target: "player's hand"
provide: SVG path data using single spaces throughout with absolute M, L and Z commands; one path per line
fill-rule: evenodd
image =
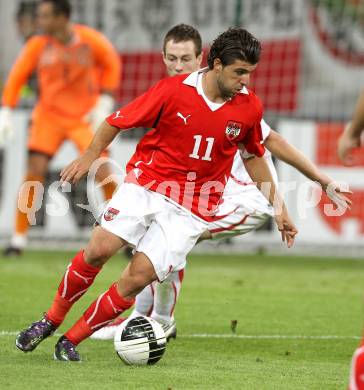
M 95 132 L 101 123 L 105 120 L 106 117 L 113 113 L 114 107 L 114 100 L 112 96 L 105 93 L 100 95 L 95 105 L 90 112 L 86 115 L 85 119 L 90 122 L 92 127 Z
M 353 192 L 349 190 L 348 186 L 338 182 L 331 182 L 324 190 L 331 201 L 341 210 L 351 209 L 352 202 L 350 198 L 349 197 L 352 193 Z
M 282 212 L 274 217 L 275 221 L 276 221 L 278 230 L 281 232 L 282 241 L 286 243 L 288 248 L 291 248 L 293 246 L 296 234 L 298 233 L 298 231 L 293 223 L 290 218 L 287 211 L 286 210 L 284 206 Z
M 91 166 L 95 160 L 99 157 L 92 153 L 91 151 L 87 150 L 82 156 L 76 159 L 68 165 L 62 170 L 60 174 L 61 182 L 70 182 L 68 183 L 76 184 L 81 178 L 87 174 Z
M 344 131 L 338 140 L 337 151 L 338 156 L 342 163 L 346 165 L 353 165 L 354 161 L 352 154 L 353 150 L 356 148 L 360 147 L 360 138 L 355 137 L 351 136 L 348 130 L 349 130 L 351 124 L 349 122 L 346 126 Z
M 0 146 L 4 146 L 8 140 L 10 140 L 13 136 L 14 130 L 12 122 L 11 113 L 11 109 L 8 107 L 4 106 L 0 108 Z

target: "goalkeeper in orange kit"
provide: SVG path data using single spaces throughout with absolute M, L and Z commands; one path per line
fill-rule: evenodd
M 28 40 L 12 68 L 4 88 L 0 113 L 0 144 L 14 132 L 11 117 L 12 108 L 15 107 L 22 87 L 34 71 L 36 70 L 39 88 L 39 99 L 33 110 L 28 143 L 29 156 L 25 181 L 32 181 L 44 183 L 50 160 L 55 154 L 65 140 L 71 140 L 82 155 L 93 137 L 93 127 L 97 127 L 107 115 L 113 111 L 114 105 L 112 96 L 120 81 L 121 68 L 119 56 L 110 43 L 102 34 L 91 28 L 70 23 L 71 7 L 68 0 L 40 0 L 37 9 L 37 20 L 42 34 L 35 36 Z M 15 231 L 9 247 L 5 249 L 4 255 L 20 255 L 26 243 L 26 236 L 30 225 L 27 214 L 17 209 L 16 216 Z M 19 193 L 19 204 L 26 204 L 30 209 L 36 202 L 36 186 L 33 190 Z M 99 182 L 104 182 L 112 172 L 107 165 L 102 165 L 95 176 Z M 102 186 L 106 200 L 110 198 L 116 186 L 113 181 Z

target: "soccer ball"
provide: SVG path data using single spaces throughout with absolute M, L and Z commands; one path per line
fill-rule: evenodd
M 166 340 L 165 333 L 161 325 L 156 321 L 151 318 L 143 316 L 139 316 L 123 322 L 117 329 L 114 338 L 114 346 L 117 354 L 123 362 L 129 365 L 151 365 L 156 363 L 160 360 L 164 353 L 166 348 Z

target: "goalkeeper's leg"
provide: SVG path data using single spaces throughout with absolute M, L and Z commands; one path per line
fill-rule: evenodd
M 35 223 L 35 213 L 40 207 L 39 203 L 43 194 L 44 190 L 43 186 L 45 181 L 45 177 L 47 173 L 50 156 L 42 153 L 34 152 L 30 152 L 28 163 L 28 170 L 19 192 L 15 220 L 15 229 L 9 246 L 5 249 L 4 254 L 6 256 L 20 256 L 27 243 L 27 234 L 30 226 Z

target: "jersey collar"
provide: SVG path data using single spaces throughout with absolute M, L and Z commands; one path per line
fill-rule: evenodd
M 207 72 L 208 68 L 206 67 L 194 72 L 193 72 L 187 76 L 183 83 L 184 84 L 194 87 L 197 89 L 198 82 L 198 78 L 199 74 L 206 72 Z M 239 92 L 239 93 L 246 94 L 248 95 L 249 93 L 248 89 L 244 86 Z

